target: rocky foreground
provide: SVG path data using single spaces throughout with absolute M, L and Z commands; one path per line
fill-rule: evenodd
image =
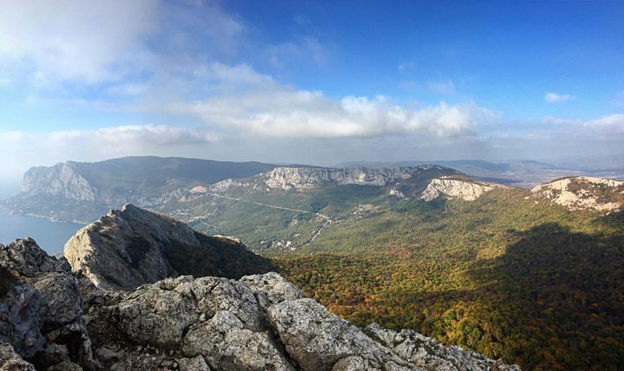
M 518 371 L 518 367 L 489 359 L 480 354 L 457 347 L 445 347 L 411 330 L 394 331 L 383 329 L 374 323 L 363 330 L 330 313 L 316 301 L 305 297 L 299 289 L 274 272 L 245 276 L 238 280 L 219 277 L 178 276 L 143 285 L 133 290 L 103 290 L 95 286 L 80 269 L 74 271 L 66 259 L 50 257 L 31 239 L 23 239 L 0 247 L 0 370 L 182 370 L 286 370 L 323 371 L 371 370 Z

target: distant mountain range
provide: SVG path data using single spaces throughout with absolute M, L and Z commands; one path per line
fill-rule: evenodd
M 4 205 L 17 213 L 47 217 L 56 220 L 75 221 L 89 223 L 112 208 L 118 208 L 127 203 L 134 203 L 146 206 L 152 206 L 163 202 L 163 198 L 177 190 L 200 185 L 211 184 L 229 178 L 243 178 L 271 170 L 277 165 L 254 162 L 228 162 L 182 158 L 138 157 L 127 157 L 92 163 L 68 162 L 49 167 L 34 167 L 25 172 L 20 194 L 7 201 Z
M 133 203 L 145 207 L 158 208 L 171 200 L 182 199 L 191 189 L 208 189 L 222 191 L 244 183 L 253 188 L 304 189 L 309 186 L 320 185 L 323 179 L 334 181 L 322 184 L 379 185 L 397 184 L 393 192 L 397 195 L 413 192 L 409 188 L 418 177 L 407 176 L 413 180 L 400 182 L 400 178 L 414 169 L 431 163 L 426 161 L 377 162 L 353 162 L 340 164 L 335 168 L 325 168 L 306 165 L 279 165 L 256 162 L 228 162 L 183 158 L 137 157 L 127 157 L 92 163 L 67 162 L 48 167 L 33 167 L 25 173 L 20 194 L 4 201 L 3 206 L 15 213 L 35 215 L 63 221 L 90 222 L 111 209 L 120 207 L 127 203 Z M 480 160 L 460 160 L 456 161 L 432 161 L 445 169 L 442 175 L 465 174 L 487 182 L 495 182 L 526 188 L 561 177 L 585 175 L 587 171 L 567 169 L 536 161 L 519 161 L 491 162 Z M 608 177 L 618 174 L 617 167 L 611 162 Z M 423 191 L 427 183 L 415 187 Z M 430 173 L 426 178 L 431 181 L 432 177 Z
M 471 176 L 485 180 L 511 184 L 518 187 L 529 188 L 541 183 L 568 176 L 589 176 L 605 178 L 624 178 L 624 156 L 611 156 L 607 157 L 597 157 L 590 160 L 573 157 L 558 159 L 553 159 L 547 163 L 539 161 L 527 160 L 509 160 L 494 162 L 479 160 L 443 160 L 421 161 L 373 162 L 347 162 L 336 165 L 338 167 L 366 167 L 373 168 L 386 167 L 415 166 L 423 164 L 436 164 L 455 169 Z

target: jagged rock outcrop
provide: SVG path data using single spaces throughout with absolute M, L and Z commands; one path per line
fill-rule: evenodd
M 352 368 L 356 365 L 366 366 L 362 369 L 385 368 L 408 370 L 412 368 L 408 362 L 402 359 L 395 353 L 373 340 L 353 325 L 328 312 L 325 307 L 311 299 L 298 299 L 275 304 L 268 309 L 269 322 L 277 332 L 286 350 L 300 366 L 304 370 L 314 370 L 323 371 L 347 369 Z
M 238 281 L 214 277 L 194 278 L 187 276 L 166 279 L 108 299 L 107 303 L 90 306 L 87 323 L 95 344 L 112 350 L 114 362 L 108 364 L 111 369 L 126 369 L 140 359 L 145 369 L 165 369 L 174 362 L 182 369 L 237 370 L 315 371 L 320 370 L 344 371 L 349 370 L 468 370 L 472 371 L 499 370 L 520 370 L 515 366 L 510 366 L 488 359 L 482 355 L 455 347 L 448 350 L 430 339 L 414 353 L 407 352 L 412 348 L 399 346 L 396 340 L 389 346 L 375 337 L 368 336 L 362 330 L 332 314 L 314 300 L 304 298 L 302 292 L 275 272 L 244 277 Z M 425 337 L 409 331 L 412 338 Z M 434 368 L 439 364 L 450 368 Z M 509 367 L 496 369 L 493 365 Z M 154 356 L 145 357 L 145 352 Z
M 482 194 L 497 188 L 510 188 L 508 186 L 501 184 L 478 181 L 475 180 L 467 181 L 455 179 L 443 179 L 433 179 L 422 193 L 421 198 L 426 201 L 431 201 L 437 198 L 443 194 L 452 198 L 459 198 L 466 201 L 473 201 L 480 197 Z
M 63 252 L 75 272 L 79 270 L 99 288 L 107 290 L 132 289 L 144 284 L 158 281 L 168 277 L 174 277 L 180 274 L 240 276 L 246 273 L 253 273 L 267 270 L 268 260 L 254 254 L 244 245 L 230 238 L 208 237 L 193 230 L 185 224 L 163 214 L 147 211 L 127 204 L 120 210 L 113 210 L 97 221 L 83 228 L 67 242 Z M 236 255 L 251 266 L 241 269 L 239 261 L 227 261 L 228 256 Z M 236 265 L 241 272 L 230 272 L 227 264 Z M 188 261 L 189 257 L 197 255 L 197 261 Z
M 366 168 L 362 167 L 338 169 L 334 168 L 322 168 L 302 167 L 298 168 L 286 167 L 278 167 L 268 172 L 246 179 L 237 180 L 229 179 L 219 182 L 211 186 L 210 190 L 214 192 L 223 192 L 238 188 L 260 191 L 275 190 L 308 190 L 315 189 L 327 184 L 340 185 L 351 185 L 374 186 L 382 187 L 415 177 L 425 172 L 433 170 L 457 173 L 456 171 L 435 165 L 423 165 L 414 167 L 380 168 Z
M 475 352 L 456 346 L 445 347 L 430 338 L 411 330 L 403 330 L 399 332 L 381 328 L 378 324 L 374 323 L 366 327 L 365 332 L 373 339 L 393 350 L 403 359 L 428 371 L 476 371 L 481 370 L 514 371 L 520 370 L 517 366 L 505 364 L 499 361 L 495 361 Z
M 589 177 L 569 177 L 538 185 L 531 189 L 531 193 L 540 198 L 545 199 L 573 210 L 578 209 L 592 209 L 600 211 L 613 211 L 621 208 L 624 201 L 624 181 Z
M 2 279 L 0 286 L 0 343 L 9 343 L 13 345 L 14 351 L 24 358 L 32 362 L 39 369 L 69 369 L 80 363 L 81 369 L 92 370 L 96 367 L 93 359 L 91 345 L 83 315 L 82 298 L 77 279 L 71 274 L 70 266 L 65 259 L 58 259 L 48 256 L 32 239 L 17 240 L 6 246 L 0 245 L 0 275 Z M 61 364 L 65 365 L 60 368 L 51 368 Z
M 168 262 L 163 253 L 166 244 L 173 243 L 195 247 L 201 245 L 193 230 L 184 224 L 162 214 L 151 213 L 127 204 L 122 210 L 113 210 L 99 220 L 83 228 L 66 243 L 63 253 L 74 270 L 79 270 L 98 287 L 104 289 L 132 289 L 146 283 L 156 282 L 165 278 L 179 275 Z

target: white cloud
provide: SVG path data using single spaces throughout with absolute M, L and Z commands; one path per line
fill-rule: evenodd
M 570 119 L 564 119 L 551 116 L 547 116 L 543 118 L 542 122 L 553 127 L 557 127 L 561 130 L 567 130 L 572 132 L 577 135 L 581 135 L 590 136 L 596 134 L 624 134 L 624 114 L 610 114 L 612 115 L 605 116 L 590 120 Z
M 454 94 L 456 93 L 456 89 L 454 83 L 451 81 L 429 81 L 427 84 L 428 88 L 432 91 L 439 94 Z
M 624 134 L 624 114 L 614 114 L 585 122 L 584 127 L 604 133 L 609 134 Z
M 410 109 L 391 103 L 387 97 L 379 96 L 373 98 L 349 96 L 339 100 L 329 98 L 319 91 L 295 90 L 291 88 L 280 87 L 279 89 L 248 92 L 238 97 L 221 96 L 190 103 L 179 103 L 170 105 L 167 109 L 176 113 L 195 114 L 207 123 L 235 130 L 245 134 L 270 138 L 366 138 L 393 135 L 413 134 L 441 138 L 455 137 L 476 134 L 480 122 L 491 120 L 498 116 L 491 111 L 472 104 L 451 106 L 443 102 L 436 106 L 430 106 L 418 109 Z
M 544 97 L 544 100 L 548 103 L 552 103 L 563 102 L 575 99 L 575 96 L 567 94 L 560 94 L 552 92 L 547 92 Z
M 181 55 L 198 60 L 203 59 L 216 59 L 220 56 L 234 54 L 244 35 L 245 26 L 241 20 L 222 11 L 215 1 L 205 1 L 124 0 L 89 1 L 77 0 L 28 0 L 0 0 L 0 50 L 0 69 L 11 72 L 12 79 L 46 88 L 57 87 L 58 83 L 76 82 L 90 85 L 104 83 L 117 82 L 128 85 L 133 79 L 136 85 L 153 75 L 171 68 L 172 60 Z
M 9 0 L 0 2 L 0 51 L 0 55 L 5 63 L 12 60 L 14 65 L 22 66 L 26 64 L 31 64 L 35 77 L 41 82 L 62 79 L 80 79 L 90 83 L 118 79 L 118 71 L 125 67 L 121 64 L 134 56 L 136 51 L 141 49 L 141 38 L 155 30 L 154 20 L 159 6 L 159 1 L 147 0 L 126 1 L 122 0 L 111 0 L 99 2 L 87 2 L 79 0 L 61 0 L 57 1 L 37 0 L 26 1 Z

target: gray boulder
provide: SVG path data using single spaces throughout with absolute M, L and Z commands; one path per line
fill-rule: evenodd
M 28 358 L 32 357 L 43 348 L 45 341 L 40 331 L 43 324 L 43 320 L 40 315 L 40 299 L 39 294 L 33 286 L 27 283 L 22 283 L 10 272 L 5 268 L 0 266 L 0 280 L 2 287 L 0 293 L 0 342 L 13 344 L 17 353 L 24 357 Z
M 289 282 L 278 274 L 274 272 L 270 272 L 265 274 L 252 275 L 242 277 L 240 281 L 248 286 L 253 290 L 257 292 L 266 294 L 268 301 L 268 305 L 278 304 L 279 303 L 288 300 L 294 300 L 304 298 L 304 296 L 300 289 L 293 284 Z
M 499 367 L 498 370 L 520 370 L 516 365 L 504 365 L 509 368 L 501 368 L 503 364 L 488 358 L 479 353 L 464 349 L 457 346 L 445 347 L 429 337 L 424 336 L 412 330 L 402 330 L 398 332 L 391 330 L 381 328 L 378 324 L 374 323 L 366 327 L 365 331 L 369 336 L 385 346 L 393 350 L 402 358 L 415 365 L 423 368 L 429 371 L 481 371 L 496 370 L 494 366 Z
M 352 365 L 356 362 L 362 362 L 369 368 L 381 368 L 389 364 L 409 368 L 409 364 L 387 348 L 374 341 L 352 324 L 327 311 L 327 309 L 312 299 L 300 299 L 287 301 L 271 306 L 268 310 L 268 317 L 272 326 L 277 332 L 286 350 L 295 361 L 306 371 L 319 370 L 331 370 L 338 361 L 357 355 L 361 360 L 351 358 L 348 364 Z M 340 367 L 347 369 L 354 366 L 344 365 Z
M 27 360 L 32 360 L 38 368 L 48 368 L 54 366 L 56 361 L 79 363 L 81 367 L 90 370 L 96 367 L 92 357 L 91 342 L 84 323 L 82 296 L 77 279 L 72 275 L 70 267 L 66 260 L 48 256 L 31 238 L 18 240 L 5 246 L 0 245 L 0 275 L 6 279 L 2 280 L 4 297 L 0 302 L 0 341 L 9 341 L 15 345 L 15 351 Z M 59 357 L 56 345 L 60 345 L 67 350 L 65 357 Z
M 257 332 L 246 329 L 244 323 L 229 311 L 222 311 L 217 313 L 208 321 L 191 328 L 184 340 L 183 347 L 184 354 L 190 357 L 202 355 L 212 369 L 221 370 L 243 371 L 247 370 L 254 371 L 272 370 L 279 371 L 294 371 L 295 369 L 277 345 L 268 330 Z

